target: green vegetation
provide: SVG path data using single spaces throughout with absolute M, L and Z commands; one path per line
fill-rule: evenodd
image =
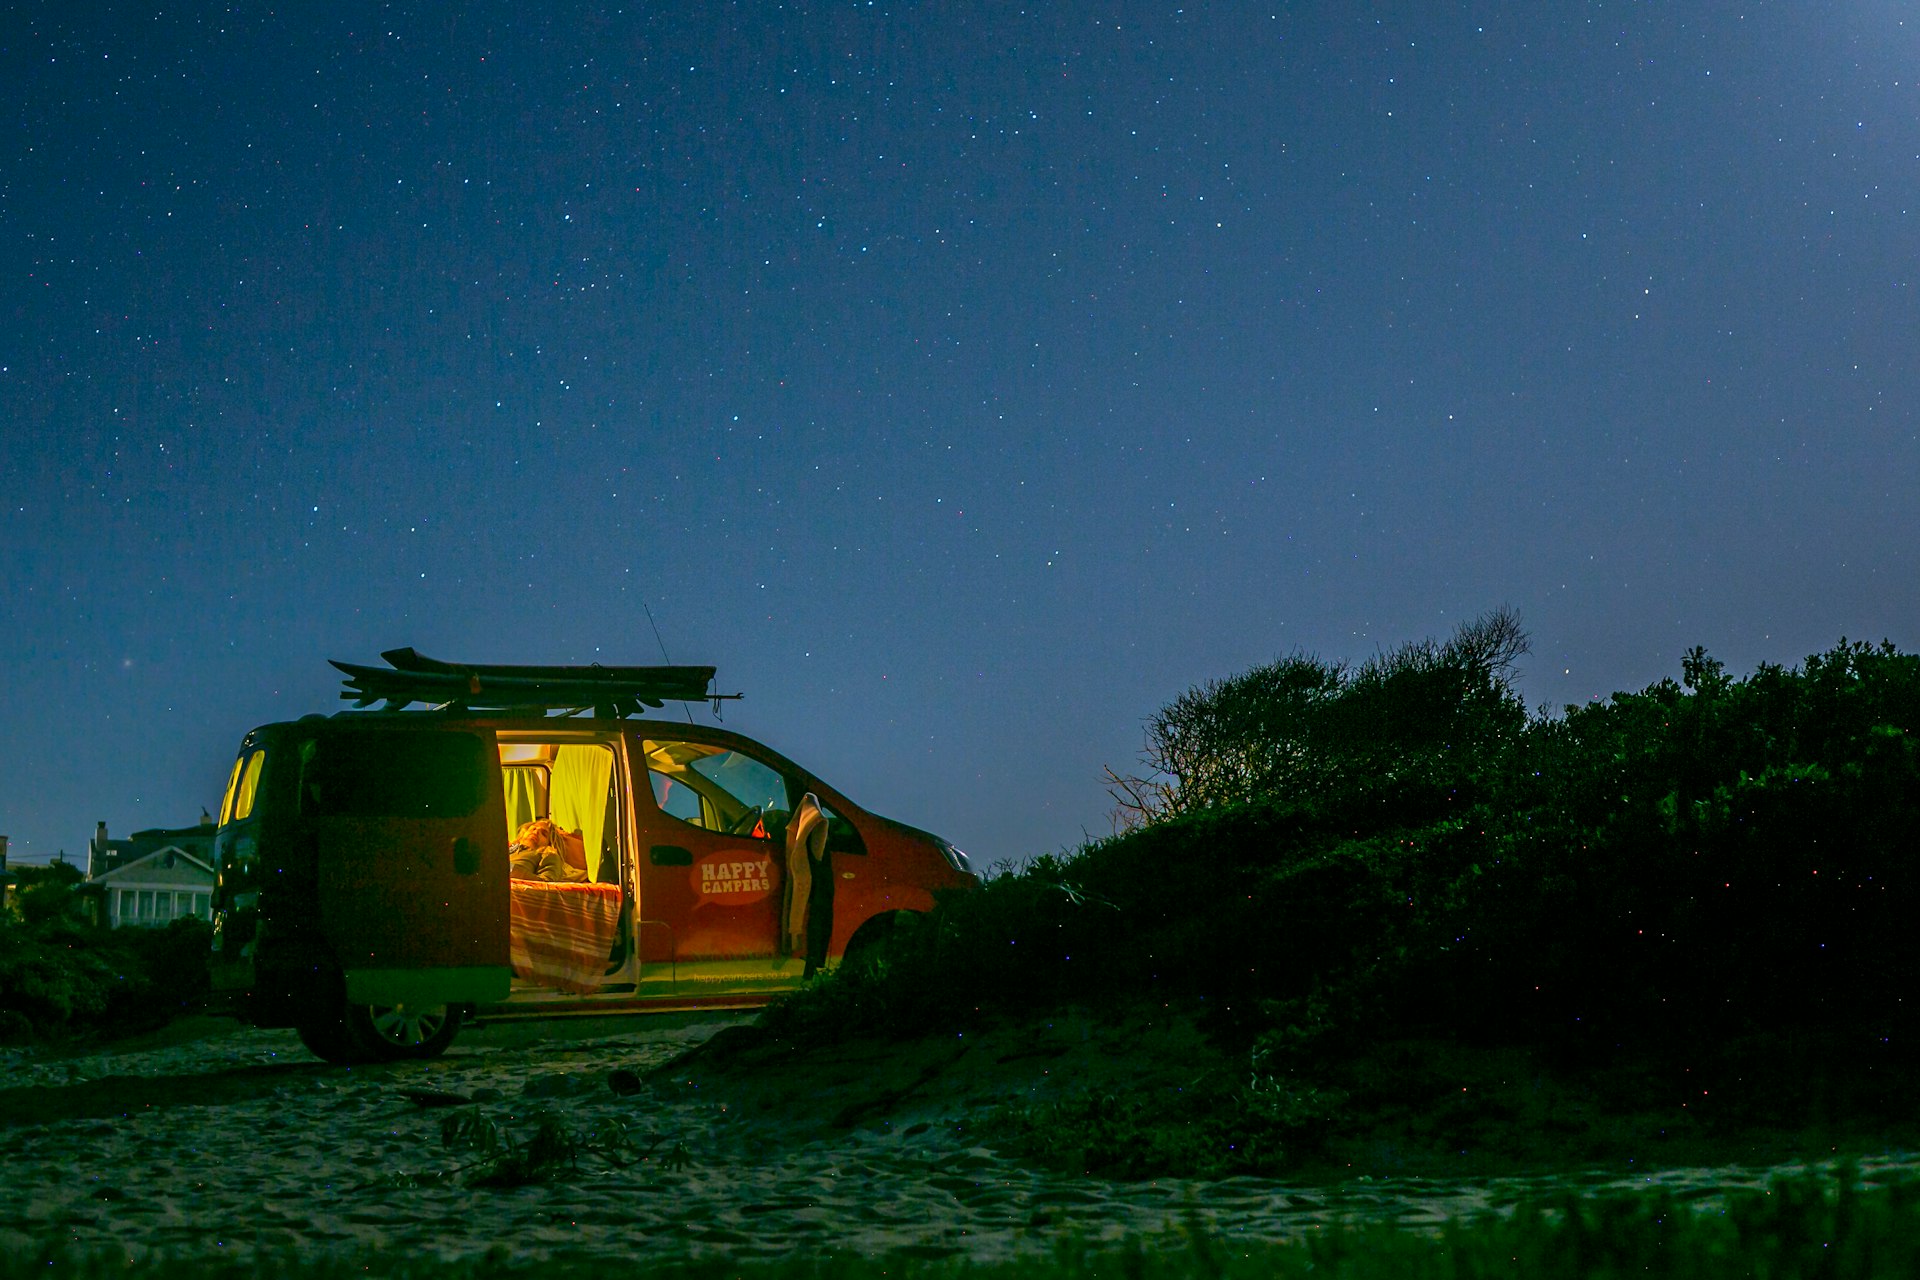
M 1148 723 L 1145 776 L 1113 779 L 1130 831 L 998 876 L 896 937 L 886 950 L 768 1012 L 768 1030 L 792 1038 L 919 1034 L 1079 1005 L 1134 1016 L 1143 1008 L 1190 1011 L 1245 1069 L 1187 1096 L 1063 1098 L 1005 1116 L 1002 1139 L 1036 1157 L 1111 1173 L 1277 1171 L 1391 1146 L 1414 1165 L 1440 1153 L 1610 1159 L 1647 1144 L 1761 1129 L 1855 1135 L 1907 1114 L 1920 1071 L 1920 1013 L 1912 923 L 1920 917 L 1920 657 L 1856 643 L 1738 680 L 1696 648 L 1673 679 L 1554 716 L 1528 714 L 1508 678 L 1526 642 L 1510 614 L 1475 621 L 1446 644 L 1414 643 L 1353 668 L 1299 656 L 1188 692 Z
M 48 869 L 16 868 L 14 874 L 21 882 L 14 914 L 0 909 L 0 1043 L 125 1033 L 150 1029 L 199 1004 L 206 996 L 209 925 L 187 917 L 160 929 L 105 930 L 86 920 L 78 887 L 79 870 L 58 862 Z
M 0 1260 L 0 1280 L 51 1275 L 149 1280 L 249 1280 L 270 1275 L 305 1280 L 387 1277 L 426 1280 L 586 1280 L 591 1277 L 643 1277 L 647 1280 L 1107 1280 L 1226 1280 L 1315 1276 L 1340 1280 L 1452 1280 L 1483 1276 L 1578 1280 L 1658 1274 L 1712 1280 L 1766 1276 L 1778 1280 L 1862 1280 L 1920 1274 L 1920 1189 L 1907 1185 L 1859 1191 L 1845 1173 L 1830 1184 L 1812 1179 L 1777 1182 L 1766 1192 L 1735 1193 L 1720 1207 L 1703 1208 L 1656 1194 L 1568 1201 L 1552 1206 L 1523 1206 L 1510 1216 L 1452 1223 L 1436 1234 L 1389 1226 L 1339 1227 L 1313 1232 L 1293 1242 L 1245 1245 L 1207 1231 L 1199 1207 L 1179 1235 L 1132 1240 L 1117 1249 L 1095 1250 L 1067 1238 L 1053 1248 L 997 1264 L 909 1257 L 864 1258 L 844 1256 L 757 1262 L 729 1258 L 637 1264 L 633 1258 L 555 1259 L 517 1264 L 495 1256 L 447 1262 L 422 1253 L 385 1251 L 302 1258 L 272 1255 L 181 1258 L 13 1254 Z

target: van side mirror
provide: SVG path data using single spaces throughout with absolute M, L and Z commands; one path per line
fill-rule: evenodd
M 653 845 L 650 851 L 650 860 L 654 866 L 692 866 L 693 859 L 691 851 L 683 847 L 668 845 Z

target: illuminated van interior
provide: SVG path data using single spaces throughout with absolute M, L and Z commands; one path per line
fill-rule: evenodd
M 546 818 L 583 840 L 589 881 L 614 884 L 619 880 L 618 835 L 618 791 L 614 776 L 614 754 L 607 745 L 598 743 L 502 742 L 499 748 L 503 778 L 507 835 L 510 843 L 524 823 Z
M 631 980 L 610 987 L 633 961 L 631 893 L 623 886 L 620 793 L 615 751 L 605 742 L 500 740 L 498 744 L 511 868 L 509 910 L 509 958 L 515 999 L 632 989 Z M 573 844 L 564 855 L 556 855 L 555 844 Z

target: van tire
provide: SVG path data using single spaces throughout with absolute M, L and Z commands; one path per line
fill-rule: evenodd
M 848 941 L 839 962 L 841 967 L 862 963 L 868 957 L 885 946 L 897 929 L 910 928 L 918 921 L 917 913 L 906 911 L 895 911 L 874 916 L 862 924 Z
M 456 1036 L 461 1022 L 461 1008 L 446 1004 L 425 1006 L 390 1006 L 348 1005 L 342 1027 L 346 1042 L 358 1062 L 374 1062 L 430 1059 L 443 1054 Z
M 353 1065 L 363 1060 L 354 1051 L 347 1038 L 343 1020 L 337 1017 L 301 1023 L 294 1028 L 302 1044 L 319 1059 L 334 1065 Z

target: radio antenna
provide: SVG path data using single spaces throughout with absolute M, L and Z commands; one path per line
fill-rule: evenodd
M 668 653 L 663 639 L 646 601 L 641 599 L 643 612 L 647 618 L 663 656 L 663 660 L 671 667 L 672 661 Z M 689 723 L 693 723 L 690 708 L 683 703 L 683 711 Z

